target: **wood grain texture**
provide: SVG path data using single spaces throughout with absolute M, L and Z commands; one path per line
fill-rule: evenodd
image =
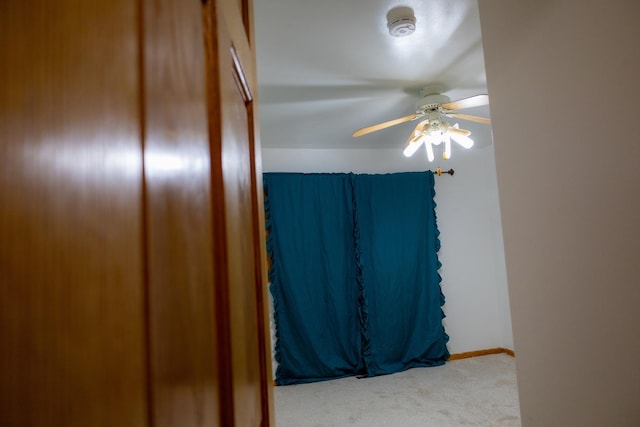
M 223 425 L 262 426 L 273 425 L 271 373 L 266 361 L 270 360 L 266 310 L 266 256 L 264 242 L 264 222 L 262 203 L 261 175 L 257 137 L 255 109 L 255 61 L 247 35 L 253 33 L 252 28 L 244 28 L 244 22 L 252 22 L 242 17 L 242 9 L 248 9 L 250 3 L 227 0 L 209 6 L 207 10 L 211 27 L 216 29 L 216 36 L 210 39 L 209 71 L 212 82 L 210 86 L 210 119 L 212 158 L 212 179 L 214 188 L 222 190 L 215 193 L 214 203 L 224 207 L 223 216 L 214 216 L 214 233 L 216 237 L 216 259 L 222 261 L 217 272 L 217 304 L 220 324 L 229 326 L 221 329 L 219 344 L 221 361 L 221 372 L 226 366 L 231 368 L 221 385 L 222 411 Z
M 249 116 L 253 121 L 249 124 L 250 152 L 253 174 L 253 183 L 254 239 L 255 263 L 260 268 L 256 270 L 257 301 L 258 331 L 260 340 L 261 386 L 261 400 L 263 417 L 262 426 L 276 426 L 273 398 L 274 384 L 271 360 L 272 354 L 269 304 L 269 284 L 268 273 L 270 265 L 266 249 L 266 234 L 263 185 L 262 153 L 259 126 L 259 93 L 256 79 L 253 83 L 253 101 L 248 107 Z M 241 8 L 247 36 L 247 42 L 253 54 L 254 66 L 255 68 L 255 17 L 253 13 L 254 7 L 252 0 L 240 0 L 242 3 Z
M 202 12 L 199 2 L 175 0 L 144 0 L 144 29 L 145 143 L 146 213 L 148 228 L 148 249 L 153 417 L 155 426 L 192 426 L 219 425 L 219 388 L 217 371 L 216 326 L 214 303 L 214 271 L 209 139 L 208 133 Z
M 252 176 L 248 129 L 249 119 L 245 102 L 238 84 L 231 75 L 231 70 L 227 70 L 230 75 L 224 80 L 227 84 L 222 87 L 222 95 L 225 100 L 225 115 L 223 142 L 223 172 L 227 226 L 227 251 L 229 258 L 229 303 L 231 310 L 231 339 L 234 405 L 236 425 L 256 426 L 261 424 L 259 343 L 257 309 L 256 280 L 256 265 L 254 255 L 252 193 Z
M 4 0 L 0 4 L 0 237 L 0 426 L 146 426 L 143 291 L 141 224 L 141 156 L 138 114 L 136 4 L 128 1 L 83 1 L 63 0 L 57 2 Z
M 218 21 L 218 26 L 224 21 L 224 26 L 219 28 L 224 30 L 231 41 L 239 59 L 244 68 L 245 75 L 249 88 L 253 94 L 257 94 L 257 73 L 255 65 L 255 54 L 253 19 L 253 2 L 248 0 L 223 0 L 218 2 L 218 10 L 217 17 L 223 21 Z M 252 27 L 246 27 L 248 23 Z

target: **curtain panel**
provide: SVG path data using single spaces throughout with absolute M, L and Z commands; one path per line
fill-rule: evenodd
M 438 258 L 439 242 L 435 211 L 433 175 L 430 171 L 381 175 L 274 173 L 264 173 L 265 205 L 268 233 L 267 244 L 271 267 L 269 273 L 276 331 L 275 358 L 277 362 L 276 383 L 280 385 L 317 381 L 353 375 L 373 376 L 401 371 L 412 367 L 441 365 L 448 359 L 447 336 L 442 325 L 444 297 L 441 291 Z

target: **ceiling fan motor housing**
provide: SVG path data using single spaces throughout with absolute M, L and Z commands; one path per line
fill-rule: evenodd
M 438 110 L 442 104 L 450 103 L 450 98 L 444 95 L 438 94 L 429 94 L 419 100 L 416 106 L 417 111 L 423 113 L 427 113 L 432 110 Z

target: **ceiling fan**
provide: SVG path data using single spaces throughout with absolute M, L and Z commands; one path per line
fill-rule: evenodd
M 433 161 L 435 157 L 433 147 L 444 143 L 443 160 L 451 158 L 451 140 L 466 148 L 471 148 L 474 142 L 469 136 L 471 132 L 465 129 L 461 129 L 457 123 L 452 125 L 441 117 L 444 116 L 486 124 L 490 124 L 490 119 L 481 117 L 458 113 L 458 110 L 487 105 L 489 101 L 488 95 L 481 94 L 451 102 L 449 97 L 441 94 L 443 87 L 436 85 L 424 87 L 420 92 L 423 98 L 418 102 L 416 112 L 413 114 L 359 129 L 352 134 L 353 137 L 358 137 L 399 124 L 413 120 L 422 119 L 412 132 L 404 148 L 403 154 L 408 157 L 412 156 L 424 142 L 429 161 Z

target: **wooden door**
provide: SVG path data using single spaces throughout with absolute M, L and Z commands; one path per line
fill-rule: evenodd
M 141 6 L 141 67 L 145 200 L 144 204 L 147 287 L 148 296 L 149 398 L 151 425 L 155 427 L 221 425 L 220 386 L 218 351 L 218 329 L 225 325 L 218 323 L 215 295 L 217 284 L 213 274 L 222 267 L 213 259 L 214 243 L 219 237 L 213 234 L 212 219 L 219 216 L 211 197 L 221 191 L 212 187 L 210 144 L 209 137 L 202 4 L 194 0 L 143 0 Z
M 225 267 L 218 270 L 217 307 L 219 314 L 219 324 L 228 326 L 220 331 L 219 344 L 220 352 L 222 419 L 224 425 L 263 426 L 274 424 L 273 416 L 270 359 L 270 347 L 268 339 L 266 260 L 262 200 L 262 179 L 257 124 L 256 100 L 257 88 L 253 42 L 252 4 L 247 1 L 226 0 L 206 3 L 205 25 L 209 50 L 208 68 L 210 105 L 210 122 L 214 189 L 219 190 L 214 197 L 214 206 L 223 208 L 222 215 L 216 215 L 214 221 L 214 235 L 218 236 L 216 243 L 216 258 Z
M 0 6 L 0 426 L 147 426 L 144 260 L 142 233 L 142 170 L 136 3 L 127 1 L 37 1 L 29 2 L 2 0 Z
M 0 425 L 21 426 L 244 426 L 273 424 L 269 347 L 265 306 L 266 284 L 259 148 L 256 127 L 256 85 L 252 43 L 251 4 L 228 0 L 208 3 L 195 0 L 82 1 L 74 0 L 24 2 L 9 0 L 0 2 L 0 331 Z

